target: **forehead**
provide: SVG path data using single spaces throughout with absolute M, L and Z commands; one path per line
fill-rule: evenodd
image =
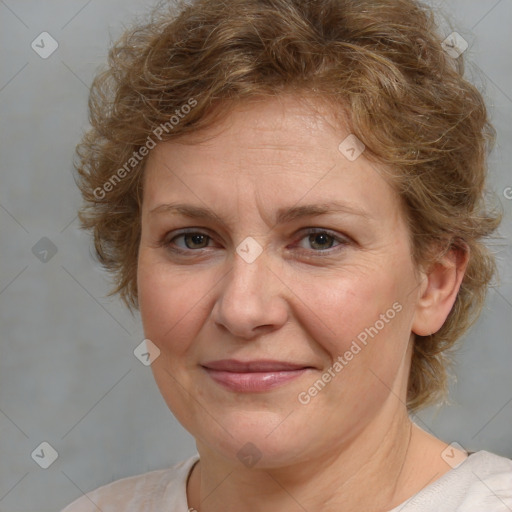
M 323 99 L 287 93 L 273 98 L 254 98 L 218 104 L 210 114 L 219 115 L 210 126 L 161 143 L 150 153 L 148 167 L 152 166 L 154 159 L 168 160 L 172 150 L 176 166 L 185 156 L 190 162 L 193 157 L 211 159 L 212 164 L 222 159 L 223 163 L 219 172 L 236 162 L 239 169 L 250 171 L 253 166 L 267 166 L 273 163 L 300 162 L 305 158 L 312 161 L 318 158 L 318 152 L 325 152 L 325 160 L 336 151 L 340 138 L 349 131 L 335 119 L 333 114 L 334 108 Z M 307 172 L 311 169 L 310 165 L 303 168 Z
M 255 196 L 260 200 L 260 206 L 273 209 L 301 201 L 321 203 L 343 199 L 346 203 L 366 205 L 369 210 L 382 211 L 397 203 L 396 193 L 382 176 L 376 166 L 365 158 L 364 151 L 357 157 L 362 148 L 340 119 L 332 114 L 332 107 L 323 102 L 291 96 L 284 96 L 269 100 L 242 103 L 231 109 L 220 122 L 196 134 L 158 144 L 149 157 L 146 167 L 144 202 L 153 208 L 155 204 L 180 197 L 185 197 L 223 209 L 236 203 L 246 202 L 253 205 Z

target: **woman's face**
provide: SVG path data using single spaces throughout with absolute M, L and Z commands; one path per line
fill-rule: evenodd
M 396 193 L 359 151 L 345 129 L 339 128 L 326 107 L 316 103 L 316 110 L 290 95 L 278 99 L 240 105 L 220 124 L 207 132 L 211 139 L 192 145 L 173 142 L 160 143 L 150 154 L 145 172 L 141 239 L 138 266 L 139 303 L 146 338 L 161 350 L 152 367 L 159 389 L 173 413 L 198 442 L 198 449 L 209 450 L 225 458 L 253 456 L 261 467 L 275 467 L 334 452 L 386 414 L 404 410 L 410 355 L 410 342 L 421 285 L 414 272 L 406 225 Z

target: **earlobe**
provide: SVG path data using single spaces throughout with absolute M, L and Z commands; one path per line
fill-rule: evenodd
M 416 305 L 412 329 L 415 334 L 422 336 L 430 335 L 436 332 L 442 327 L 454 304 L 468 263 L 470 254 L 469 247 L 465 244 L 462 246 L 452 247 L 439 261 L 432 265 L 424 277 L 424 281 L 420 287 L 420 294 Z

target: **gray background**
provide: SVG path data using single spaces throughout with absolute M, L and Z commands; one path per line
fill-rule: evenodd
M 71 162 L 75 145 L 87 124 L 88 87 L 97 68 L 104 63 L 109 44 L 136 15 L 146 12 L 150 0 L 66 1 L 0 0 L 2 66 L 0 70 L 0 164 L 2 183 L 0 190 L 1 256 L 0 287 L 1 327 L 0 384 L 0 512 L 58 510 L 81 494 L 115 479 L 171 465 L 195 453 L 194 441 L 170 414 L 154 383 L 150 369 L 142 365 L 132 353 L 144 337 L 138 317 L 131 317 L 117 298 L 106 298 L 108 278 L 91 256 L 91 244 L 87 234 L 79 232 L 76 211 L 81 201 L 73 180 Z M 512 0 L 438 0 L 434 3 L 451 17 L 454 29 L 468 41 L 468 76 L 485 90 L 499 141 L 490 161 L 492 187 L 507 214 L 500 232 L 505 239 L 494 246 L 500 265 L 501 283 L 490 291 L 485 311 L 460 350 L 457 367 L 458 383 L 452 383 L 452 406 L 423 411 L 415 421 L 448 442 L 456 441 L 468 449 L 484 449 L 512 457 L 512 344 L 510 340 L 512 307 L 511 250 L 511 202 L 503 191 L 512 185 L 512 62 L 510 26 L 512 19 Z M 41 59 L 30 44 L 43 30 L 49 32 L 60 45 L 48 59 Z M 58 459 L 45 471 L 32 460 L 31 453 L 44 440 L 58 451 Z M 58 252 L 48 252 L 44 263 L 31 250 L 44 236 L 51 240 Z M 50 249 L 44 240 L 35 249 Z

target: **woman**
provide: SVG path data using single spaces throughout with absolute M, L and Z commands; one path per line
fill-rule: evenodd
M 411 422 L 408 414 L 439 399 L 445 390 L 447 352 L 477 317 L 496 264 L 482 241 L 496 230 L 501 217 L 485 205 L 486 155 L 494 134 L 480 93 L 462 77 L 462 58 L 446 53 L 429 9 L 411 0 L 362 1 L 326 0 L 199 0 L 155 15 L 149 24 L 129 30 L 112 49 L 109 69 L 96 78 L 90 98 L 92 128 L 78 148 L 80 185 L 86 203 L 81 215 L 83 227 L 93 230 L 98 256 L 116 278 L 116 290 L 130 308 L 139 308 L 147 340 L 145 352 L 160 390 L 171 411 L 196 440 L 198 454 L 172 468 L 116 481 L 73 502 L 64 512 L 196 510 L 203 512 L 232 511 L 503 511 L 512 509 L 512 461 L 484 451 L 470 454 L 433 437 Z

